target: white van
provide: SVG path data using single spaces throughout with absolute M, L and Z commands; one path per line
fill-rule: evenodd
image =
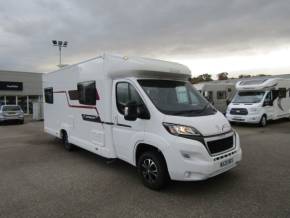
M 258 124 L 261 126 L 266 126 L 268 120 L 276 120 L 282 118 L 290 118 L 290 80 L 281 78 L 266 78 L 264 79 L 253 79 L 249 80 L 241 81 L 236 84 L 237 93 L 228 107 L 226 116 L 230 122 L 241 122 Z
M 71 150 L 73 146 L 77 146 L 107 158 L 118 158 L 136 166 L 144 184 L 148 187 L 154 189 L 159 189 L 165 185 L 168 179 L 188 181 L 203 180 L 224 172 L 236 166 L 241 159 L 241 152 L 239 136 L 231 127 L 226 118 L 212 107 L 192 86 L 188 81 L 191 74 L 188 68 L 179 64 L 151 59 L 110 55 L 102 55 L 102 56 L 43 75 L 44 99 L 44 127 L 46 132 L 62 139 L 66 149 Z
M 208 82 L 204 83 L 194 84 L 195 89 L 199 91 L 214 107 L 224 114 L 226 113 L 227 107 L 228 105 L 231 101 L 234 96 L 236 91 L 235 86 L 234 84 L 226 83 L 221 83 Z

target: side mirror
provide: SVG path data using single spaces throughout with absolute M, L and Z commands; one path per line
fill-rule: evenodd
M 138 116 L 137 109 L 137 103 L 134 101 L 130 102 L 128 102 L 125 107 L 124 110 L 124 119 L 130 121 L 134 121 L 136 120 Z

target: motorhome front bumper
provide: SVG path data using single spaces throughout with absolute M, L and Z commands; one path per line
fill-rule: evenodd
M 237 136 L 236 142 L 235 146 L 231 149 L 225 152 L 215 155 L 211 156 L 205 146 L 201 143 L 196 141 L 190 140 L 184 140 L 180 139 L 176 140 L 175 146 L 171 146 L 170 151 L 165 154 L 167 162 L 169 174 L 172 180 L 185 181 L 193 181 L 204 180 L 206 179 L 222 173 L 231 169 L 238 165 L 242 158 L 242 152 L 240 146 L 239 137 Z M 172 151 L 173 148 L 176 151 Z
M 244 116 L 234 115 L 226 114 L 227 119 L 231 122 L 235 122 L 248 123 L 259 123 L 261 118 L 261 116 L 256 114 L 254 115 L 248 115 Z

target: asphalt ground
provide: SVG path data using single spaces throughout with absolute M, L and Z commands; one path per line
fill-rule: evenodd
M 81 149 L 70 152 L 65 151 L 59 141 L 43 132 L 43 122 L 27 122 L 23 125 L 10 124 L 0 126 L 0 217 L 157 217 L 290 217 L 290 121 L 284 120 L 269 124 L 266 128 L 244 125 L 234 126 L 241 138 L 243 153 L 243 159 L 240 165 L 228 172 L 205 181 L 195 182 L 173 182 L 164 190 L 157 192 L 145 188 L 138 177 L 135 168 L 121 161 L 117 161 L 110 163 L 104 159 Z

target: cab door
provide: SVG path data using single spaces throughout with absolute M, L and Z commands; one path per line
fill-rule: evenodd
M 274 118 L 274 114 L 275 110 L 274 112 L 273 99 L 272 92 L 268 92 L 266 95 L 266 96 L 264 100 L 263 106 L 266 114 L 267 115 L 267 119 L 271 119 L 270 120 Z
M 125 80 L 114 81 L 113 90 L 113 119 L 114 123 L 113 128 L 113 138 L 116 151 L 118 157 L 130 163 L 133 163 L 134 157 L 134 150 L 136 144 L 143 141 L 144 137 L 144 133 L 145 123 L 144 119 L 136 118 L 136 120 L 126 120 L 124 116 L 126 108 L 126 105 L 130 102 L 136 102 L 139 108 L 146 107 L 138 91 L 134 85 L 130 82 Z

